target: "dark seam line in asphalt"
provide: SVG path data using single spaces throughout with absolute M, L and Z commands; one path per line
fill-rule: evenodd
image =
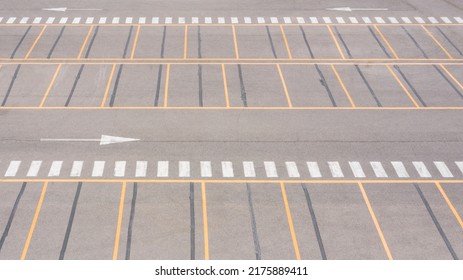
M 446 81 L 460 97 L 463 99 L 463 95 L 462 94 L 458 89 L 447 77 L 440 69 L 438 66 L 434 65 L 433 66 L 435 69 Z
M 122 72 L 124 64 L 120 64 L 117 75 L 114 86 L 113 91 L 111 95 L 109 106 L 112 107 L 113 107 L 115 100 L 116 95 L 118 87 L 118 86 Z
M 268 26 L 266 26 L 266 29 L 267 33 L 270 43 L 272 51 L 274 58 L 277 58 L 277 56 L 274 46 L 273 41 L 271 36 L 270 31 Z
M 461 50 L 452 42 L 454 41 L 451 41 L 449 37 L 442 31 L 440 27 L 436 26 L 435 27 L 445 38 L 456 50 L 459 54 L 463 56 L 463 54 Z
M 4 107 L 10 94 L 13 86 L 17 77 L 18 74 L 21 67 L 21 64 L 17 64 L 19 65 L 17 66 L 11 81 L 7 90 L 6 94 L 4 98 L 1 106 Z
M 20 202 L 22 196 L 25 190 L 27 183 L 25 182 L 23 182 L 22 186 L 18 194 L 12 209 L 6 225 L 0 240 L 0 252 L 6 239 L 9 233 L 10 228 L 14 219 L 15 213 Z
M 131 247 L 132 235 L 133 223 L 135 215 L 136 205 L 137 194 L 138 190 L 138 186 L 136 182 L 135 182 L 133 186 L 133 191 L 131 204 L 131 208 L 129 221 L 128 228 L 127 237 L 126 254 L 125 259 L 128 260 L 130 259 Z
M 299 28 L 301 32 L 306 46 L 312 59 L 314 59 L 315 58 L 309 43 L 306 35 L 304 30 L 303 30 L 302 26 L 299 25 Z
M 244 107 L 248 107 L 247 100 L 247 96 L 242 73 L 241 64 L 237 64 L 239 77 L 240 81 L 241 98 Z
M 60 253 L 59 258 L 59 260 L 64 260 L 65 253 L 67 248 L 68 242 L 71 232 L 76 211 L 79 198 L 82 186 L 82 182 L 79 182 L 76 191 L 68 222 L 65 235 Z
M 374 91 L 369 83 L 358 65 L 355 65 L 355 67 L 357 70 L 363 81 L 366 85 L 370 92 L 372 96 L 375 100 L 378 107 L 382 107 L 382 105 L 378 98 L 377 97 Z
M 162 74 L 163 70 L 163 66 L 161 63 L 159 66 L 158 73 L 156 89 L 156 93 L 154 102 L 154 106 L 157 107 L 159 102 L 160 91 Z M 160 57 L 164 59 L 165 36 L 166 38 L 166 26 L 164 26 L 162 39 L 161 48 L 161 52 Z
M 430 58 L 427 55 L 416 40 L 415 39 L 404 26 L 401 26 L 404 31 L 406 32 L 409 37 L 414 43 L 416 46 L 421 52 L 423 54 L 424 58 Z
M 85 66 L 85 64 L 82 64 L 77 74 L 74 82 L 69 95 L 66 101 L 65 106 L 66 108 L 69 105 L 76 88 L 77 85 L 82 73 Z
M 350 50 L 347 45 L 339 31 L 337 27 L 335 26 L 334 25 L 334 29 L 341 42 L 345 49 L 347 53 L 349 58 L 353 58 L 352 54 L 351 54 Z
M 194 193 L 194 183 L 190 183 L 190 193 L 189 197 L 190 207 L 190 258 L 191 260 L 195 260 L 195 217 L 194 198 L 195 200 Z
M 92 47 L 94 43 L 94 42 L 99 30 L 99 26 L 98 25 L 95 29 L 94 33 L 87 49 L 85 56 L 85 58 L 88 58 Z
M 410 82 L 406 77 L 399 67 L 398 65 L 394 65 L 395 70 L 396 69 L 407 84 L 424 107 L 427 107 L 427 105 Z
M 125 46 L 122 58 L 126 58 L 127 50 L 128 50 L 129 42 L 130 42 L 133 29 L 133 26 L 130 26 L 129 33 Z
M 10 57 L 11 59 L 14 58 L 15 55 L 17 51 L 27 35 L 30 30 L 32 26 L 29 26 L 26 31 L 23 35 L 15 48 Z
M 451 245 L 451 244 L 444 232 L 441 226 L 431 208 L 429 204 L 421 190 L 418 184 L 414 183 L 415 188 L 420 196 L 421 199 L 427 210 L 440 234 L 446 245 L 454 260 L 458 260 L 459 259 Z
M 259 241 L 256 223 L 255 214 L 253 205 L 252 200 L 252 195 L 250 185 L 249 183 L 246 183 L 247 192 L 249 209 L 251 217 L 251 223 L 255 250 L 256 260 L 260 260 L 262 259 L 261 254 L 260 242 Z
M 331 102 L 334 107 L 337 107 L 337 105 L 335 101 L 331 91 L 322 72 L 318 65 L 316 64 L 315 63 L 315 67 L 320 77 L 320 80 L 319 80 L 322 85 L 326 90 L 330 99 Z
M 371 27 L 372 26 L 368 26 L 368 28 L 370 32 L 376 41 L 388 58 L 391 58 L 391 56 L 387 51 L 385 47 L 381 42 Z
M 202 74 L 202 65 L 200 64 L 198 64 L 198 76 L 199 94 L 199 106 L 202 107 L 203 107 L 203 93 Z M 201 34 L 200 32 L 201 28 L 202 27 L 198 26 L 198 30 L 197 34 L 198 38 L 198 58 L 202 58 L 201 45 Z
M 302 187 L 304 192 L 308 208 L 311 216 L 312 222 L 320 250 L 321 256 L 323 260 L 327 260 L 327 258 L 323 243 L 320 232 L 318 224 L 316 217 L 311 200 L 306 184 L 301 184 Z
M 50 51 L 47 57 L 48 59 L 52 57 L 51 56 L 53 52 L 61 38 L 63 33 L 66 26 L 63 26 L 60 31 L 60 32 L 51 49 L 50 50 Z

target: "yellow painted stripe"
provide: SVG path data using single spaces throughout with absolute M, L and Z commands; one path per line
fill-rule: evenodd
M 232 25 L 233 38 L 234 42 L 235 56 L 236 59 L 239 59 L 239 52 L 238 48 L 236 32 L 235 27 L 235 25 Z
M 463 85 L 460 83 L 461 82 L 457 80 L 443 64 L 440 64 L 440 66 L 453 81 L 463 90 Z
M 292 240 L 292 242 L 295 254 L 297 260 L 301 260 L 296 234 L 294 229 L 293 222 L 286 193 L 285 186 L 283 182 L 281 182 L 280 185 L 283 199 L 287 218 L 288 223 Z
M 225 26 L 237 25 L 245 27 L 252 27 L 257 25 L 255 24 L 248 24 L 244 23 L 234 24 L 227 23 L 221 24 L 204 24 L 206 23 L 184 24 L 173 23 L 168 26 L 184 27 L 182 26 L 206 26 L 210 27 Z M 427 23 L 423 24 L 415 23 L 405 24 L 385 23 L 380 26 L 419 26 L 423 25 L 428 26 L 463 26 L 463 24 L 459 23 L 439 23 L 435 24 L 431 23 Z M 337 23 L 332 23 L 328 24 L 324 23 L 320 23 L 316 24 L 312 23 L 301 24 L 303 23 L 297 25 L 306 26 L 318 27 L 327 25 L 334 26 L 371 26 L 374 24 L 362 23 L 345 23 L 341 24 Z M 124 23 L 116 24 L 108 23 L 106 24 L 96 24 L 96 25 L 108 27 L 129 27 L 133 24 L 128 24 Z M 15 24 L 8 24 L 8 27 L 17 26 L 49 26 L 50 24 L 43 23 L 41 24 L 23 24 L 17 23 Z M 61 24 L 57 23 L 51 25 L 56 26 L 75 26 L 73 27 L 82 26 L 88 26 L 88 24 Z M 268 24 L 262 24 L 262 26 L 279 26 L 279 24 L 266 23 Z M 160 26 L 158 24 L 150 24 L 148 23 L 143 26 L 154 27 Z M 292 23 L 290 24 L 281 24 L 287 26 L 292 26 L 296 25 Z
M 288 58 L 291 59 L 292 59 L 292 54 L 290 50 L 286 35 L 284 30 L 283 25 L 280 25 L 281 32 L 283 37 L 286 48 L 288 54 Z
M 224 64 L 222 64 L 222 74 L 223 78 L 224 90 L 225 94 L 226 108 L 229 108 L 230 106 L 229 99 L 229 95 L 227 81 L 226 75 L 225 68 Z
M 31 47 L 24 58 L 26 60 L 28 59 L 31 53 L 37 44 L 44 32 L 47 26 L 43 26 L 43 27 L 40 33 L 39 34 Z
M 118 252 L 120 239 L 120 234 L 122 221 L 123 215 L 124 203 L 126 188 L 126 183 L 127 182 L 123 181 L 122 186 L 120 198 L 119 210 L 118 214 L 117 225 L 116 230 L 114 247 L 113 254 L 113 260 L 117 260 L 118 256 Z
M 358 183 L 361 192 L 368 209 L 379 236 L 381 240 L 383 247 L 389 260 L 393 260 L 393 258 L 385 238 L 382 231 L 375 214 L 369 200 L 365 190 L 362 184 L 363 183 Z
M 292 104 L 287 88 L 284 77 L 283 75 L 279 64 L 277 64 L 277 67 L 279 74 L 284 90 L 288 105 L 289 108 L 291 108 L 293 107 Z
M 168 104 L 168 95 L 169 85 L 170 69 L 170 64 L 167 64 L 166 75 L 165 87 L 164 98 L 164 108 L 166 108 Z
M 345 57 L 342 51 L 338 41 L 335 36 L 330 26 L 328 25 L 326 25 L 333 40 L 343 60 L 344 58 L 345 60 Z
M 77 57 L 77 59 L 81 59 L 81 57 L 84 51 L 86 45 L 91 34 L 94 27 L 92 24 L 89 29 L 82 45 L 80 49 L 79 53 Z
M 445 48 L 435 37 L 424 25 L 421 26 L 427 34 L 440 48 L 448 57 L 449 59 L 453 59 L 453 57 L 451 55 Z
M 42 190 L 36 209 L 32 222 L 22 253 L 20 258 L 21 260 L 25 260 L 28 250 L 36 225 L 41 209 L 45 195 L 47 189 L 48 183 L 48 181 L 45 181 L 43 185 Z
M 57 68 L 49 85 L 43 97 L 39 106 L 39 107 L 43 107 L 44 104 L 46 99 L 49 94 L 53 85 L 54 84 L 59 72 L 62 65 L 63 64 L 59 64 Z
M 398 55 L 397 54 L 390 43 L 389 42 L 381 31 L 378 27 L 377 25 L 374 25 L 375 30 L 376 30 L 382 39 L 386 44 L 393 55 L 395 59 L 399 59 Z
M 101 103 L 100 108 L 106 107 L 105 106 L 105 105 L 107 98 L 108 95 L 111 87 L 111 83 L 113 78 L 116 66 L 116 64 L 113 64 L 108 81 L 106 87 L 102 102 Z
M 403 90 L 407 95 L 416 108 L 418 108 L 420 107 L 418 103 L 415 100 L 403 83 L 400 80 L 395 73 L 388 64 L 386 66 L 394 78 L 401 87 Z
M 208 225 L 207 206 L 206 195 L 206 191 L 205 182 L 201 182 L 201 186 L 202 204 L 203 216 L 204 236 L 204 256 L 205 260 L 209 260 L 209 248 Z
M 343 82 L 334 65 L 331 65 L 331 67 L 341 86 L 349 101 L 352 107 L 352 108 L 356 108 L 356 106 L 346 87 Z
M 132 49 L 131 55 L 131 59 L 134 59 L 134 55 L 136 50 L 138 40 L 141 27 L 142 26 L 138 25 L 136 33 L 133 44 Z
M 443 197 L 453 214 L 457 220 L 461 228 L 463 229 L 463 221 L 462 219 L 453 205 L 447 195 L 439 182 L 436 182 L 435 184 L 437 188 Z
M 188 26 L 185 26 L 184 33 L 184 59 L 188 58 L 187 57 L 188 40 Z

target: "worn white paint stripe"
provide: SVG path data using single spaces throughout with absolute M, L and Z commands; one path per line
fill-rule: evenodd
M 210 17 L 205 17 L 205 23 L 207 24 L 211 24 L 212 22 L 212 18 Z
M 126 162 L 127 161 L 116 161 L 115 163 L 114 172 L 114 176 L 117 177 L 123 177 L 125 176 Z
M 452 173 L 448 167 L 444 162 L 440 161 L 434 161 L 434 163 L 436 167 L 442 176 L 442 177 L 446 178 L 450 178 L 454 177 Z
M 46 22 L 47 24 L 51 24 L 55 21 L 55 17 L 49 17 Z
M 29 177 L 35 177 L 37 176 L 39 171 L 42 164 L 42 161 L 32 161 L 26 176 Z
M 228 161 L 223 161 L 221 162 L 222 168 L 222 173 L 223 177 L 230 178 L 230 177 L 234 177 L 233 167 L 232 162 Z
M 255 169 L 254 167 L 254 163 L 251 161 L 244 161 L 243 164 L 244 176 L 247 178 L 252 177 L 256 177 Z
M 17 173 L 21 164 L 21 161 L 11 161 L 7 170 L 5 174 L 5 177 L 12 177 L 16 176 Z
M 146 22 L 146 17 L 140 17 L 138 23 L 141 24 L 145 24 Z
M 312 24 L 318 24 L 318 19 L 315 17 L 310 17 L 310 20 Z
M 362 178 L 366 177 L 364 172 L 359 162 L 357 161 L 350 161 L 349 164 L 353 173 L 356 178 Z
M 414 19 L 419 23 L 423 24 L 424 23 L 426 22 L 420 17 L 415 17 Z
M 72 24 L 79 24 L 81 20 L 81 17 L 77 17 L 73 19 Z
M 322 176 L 317 162 L 307 162 L 307 166 L 311 177 L 314 178 L 321 178 Z
M 3 20 L 3 17 L 0 17 L 0 24 Z
M 199 18 L 197 17 L 192 17 L 192 23 L 194 24 L 198 24 L 199 22 Z
M 126 17 L 126 19 L 125 23 L 128 24 L 132 24 L 133 20 L 133 18 L 131 17 Z
M 400 22 L 394 17 L 390 17 L 388 18 L 390 22 L 394 24 L 398 24 Z
M 276 168 L 275 162 L 271 161 L 265 161 L 264 164 L 265 169 L 266 173 L 266 176 L 269 178 L 274 178 L 278 177 L 278 176 Z
M 104 169 L 105 165 L 105 161 L 95 161 L 93 167 L 92 173 L 92 177 L 99 177 L 103 176 Z
M 265 19 L 262 17 L 258 17 L 257 20 L 258 23 L 261 24 L 265 23 Z
M 350 22 L 354 24 L 358 24 L 359 23 L 356 17 L 349 17 Z
M 157 177 L 168 177 L 169 173 L 169 162 L 167 161 L 158 161 L 157 173 Z
M 388 176 L 386 172 L 381 163 L 381 162 L 374 161 L 370 162 L 370 163 L 372 167 L 376 177 L 381 178 L 387 178 Z
M 59 24 L 66 24 L 68 19 L 68 17 L 62 17 L 61 19 L 60 17 Z
M 237 17 L 232 17 L 231 19 L 231 23 L 234 24 L 240 23 L 239 22 L 239 21 Z
M 7 21 L 6 23 L 9 24 L 11 24 L 15 22 L 16 18 L 17 17 L 10 17 Z
M 135 177 L 146 177 L 147 171 L 147 165 L 148 167 L 147 161 L 137 161 L 136 164 Z
M 410 24 L 413 22 L 407 17 L 403 17 L 401 18 L 404 22 L 405 23 Z
M 363 22 L 368 24 L 372 23 L 370 18 L 368 17 L 362 17 L 362 20 L 365 21 Z
M 152 20 L 152 24 L 159 24 L 159 17 L 153 17 Z
M 221 24 L 225 24 L 225 18 L 223 17 L 218 17 L 218 23 Z
M 459 23 L 463 23 L 463 19 L 460 17 L 454 17 L 455 20 Z
M 345 22 L 344 18 L 342 17 L 336 17 L 337 22 L 341 24 L 344 24 Z
M 376 22 L 380 24 L 384 24 L 385 22 L 383 18 L 381 17 L 375 17 Z
M 211 162 L 209 161 L 201 161 L 200 164 L 201 173 L 201 177 L 212 177 L 212 169 Z
M 190 177 L 190 162 L 188 161 L 179 161 L 179 177 Z
M 107 18 L 105 17 L 101 17 L 99 20 L 99 24 L 105 24 L 107 20 Z
M 330 17 L 323 17 L 323 19 L 322 17 L 323 21 L 327 24 L 331 24 L 332 22 Z
M 166 17 L 165 20 L 165 24 L 172 24 L 172 17 Z
M 331 172 L 332 176 L 333 177 L 337 178 L 341 177 L 344 177 L 344 175 L 340 166 L 339 162 L 335 161 L 337 162 L 328 162 L 329 168 Z
M 120 20 L 120 18 L 118 17 L 114 17 L 112 21 L 113 24 L 119 24 Z
M 63 162 L 64 161 L 53 161 L 48 174 L 48 177 L 56 177 L 60 175 L 61 170 Z
M 252 23 L 252 19 L 249 17 L 244 17 L 244 21 L 247 25 L 248 24 Z
M 94 17 L 88 17 L 85 22 L 87 24 L 92 24 L 94 20 Z
M 28 22 L 29 18 L 30 17 L 23 17 L 20 22 L 22 24 L 26 24 Z
M 462 174 L 463 172 L 463 161 L 459 162 L 455 162 L 455 163 L 458 167 L 460 170 Z
M 420 176 L 420 177 L 425 178 L 430 178 L 431 176 L 431 175 L 424 163 L 420 161 L 419 162 L 415 161 L 414 160 L 413 164 L 415 168 Z
M 435 24 L 439 23 L 437 19 L 433 17 L 428 17 L 428 19 L 431 23 Z
M 283 19 L 286 24 L 291 24 L 292 22 L 291 18 L 289 17 L 284 17 Z
M 447 17 L 441 17 L 441 18 L 443 22 L 449 24 L 453 22 Z
M 391 163 L 396 173 L 399 178 L 408 178 L 410 177 L 403 163 L 399 161 L 392 161 Z
M 298 23 L 303 24 L 305 23 L 305 21 L 303 17 L 297 17 L 296 19 Z
M 80 177 L 83 167 L 83 161 L 73 161 L 73 163 L 70 174 L 71 177 Z
M 271 23 L 276 24 L 278 23 L 278 19 L 276 17 L 272 17 L 270 18 L 271 22 Z
M 42 18 L 43 17 L 37 17 L 33 20 L 33 24 L 39 24 L 41 22 Z
M 285 162 L 289 178 L 299 178 L 300 176 L 300 174 L 298 170 L 297 166 L 295 162 Z

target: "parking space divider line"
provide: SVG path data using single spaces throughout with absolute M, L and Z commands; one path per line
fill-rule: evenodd
M 393 71 L 389 65 L 386 65 L 386 66 L 394 78 L 403 90 L 407 95 L 416 108 L 420 108 L 420 107 L 408 90 L 405 86 L 400 80 L 397 76 L 395 72 Z
M 328 29 L 331 36 L 340 54 L 342 59 L 343 59 L 344 61 L 345 57 L 340 47 L 339 43 L 334 34 L 330 25 L 326 25 L 327 29 Z
M 222 71 L 223 80 L 224 88 L 225 98 L 226 104 L 226 108 L 229 108 L 230 106 L 229 100 L 229 96 L 227 80 L 225 68 L 224 64 L 221 65 Z
M 204 236 L 204 258 L 205 260 L 209 260 L 209 246 L 208 227 L 207 207 L 206 194 L 206 186 L 204 181 L 202 181 L 201 184 L 202 207 L 203 212 L 203 216 Z
M 435 37 L 424 25 L 421 25 L 421 26 L 425 32 L 440 48 L 448 57 L 449 59 L 453 59 L 453 57 L 451 55 L 445 48 Z
M 236 32 L 235 27 L 235 25 L 232 25 L 232 29 L 234 44 L 235 54 L 235 58 L 238 59 L 239 59 L 239 52 L 238 48 Z
M 283 26 L 284 25 L 280 25 L 280 28 L 283 38 L 286 48 L 288 54 L 288 58 L 291 59 L 292 59 L 292 55 L 287 39 Z
M 119 243 L 120 239 L 121 226 L 122 222 L 124 206 L 124 202 L 126 189 L 126 181 L 123 181 L 122 184 L 120 199 L 119 209 L 118 214 L 117 225 L 116 230 L 114 247 L 113 254 L 113 260 L 117 260 L 118 256 Z
M 24 58 L 24 60 L 27 60 L 35 47 L 43 34 L 44 33 L 47 26 L 44 26 L 39 34 L 35 40 L 31 47 L 27 53 Z
M 393 260 L 393 258 L 387 243 L 380 226 L 372 207 L 368 197 L 362 183 L 358 182 L 359 187 L 369 212 L 377 231 L 382 243 L 384 249 L 389 260 Z
M 139 25 L 138 24 L 137 29 L 134 40 L 131 53 L 131 57 L 129 58 L 134 59 L 134 55 L 136 50 L 138 40 L 141 27 L 141 25 Z
M 81 57 L 84 51 L 86 45 L 93 30 L 94 26 L 95 25 L 91 25 L 89 29 L 82 45 L 80 49 L 79 53 L 77 57 L 77 59 L 81 59 Z
M 27 182 L 23 182 L 20 191 L 19 191 L 12 208 L 3 232 L 0 238 L 0 252 L 9 233 L 9 231 L 14 220 L 15 215 L 20 202 L 27 185 Z
M 461 82 L 457 80 L 443 64 L 441 64 L 439 65 L 450 78 L 463 90 L 463 84 L 461 84 Z
M 292 104 L 287 88 L 284 77 L 282 73 L 281 68 L 279 64 L 277 64 L 277 67 L 281 81 L 284 90 L 288 105 L 289 108 L 291 108 L 293 107 Z
M 29 231 L 23 250 L 20 258 L 21 260 L 25 260 L 31 240 L 35 229 L 38 218 L 40 213 L 44 198 L 48 185 L 48 181 L 44 181 L 41 193 L 36 209 L 31 225 Z
M 393 55 L 395 59 L 399 59 L 398 55 L 397 54 L 392 46 L 386 38 L 384 34 L 382 32 L 378 27 L 377 25 L 374 25 L 375 30 L 376 30 L 382 39 L 389 49 Z
M 458 222 L 461 228 L 463 229 L 463 221 L 461 217 L 457 211 L 454 206 L 451 202 L 446 193 L 439 182 L 435 182 L 435 184 L 437 188 L 443 197 L 447 204 L 450 209 Z
M 184 34 L 184 54 L 183 59 L 186 59 L 187 57 L 188 41 L 188 25 L 185 25 Z
M 286 214 L 289 228 L 291 234 L 292 242 L 295 254 L 297 260 L 301 260 L 296 234 L 294 228 L 293 222 L 289 206 L 286 192 L 285 188 L 285 184 L 282 182 L 280 182 L 280 186 L 284 204 Z
M 102 102 L 101 103 L 100 107 L 103 108 L 105 107 L 106 100 L 110 89 L 111 88 L 111 84 L 114 74 L 116 66 L 116 64 L 113 64 L 110 74 L 105 91 Z
M 168 104 L 168 92 L 169 86 L 170 68 L 170 64 L 167 64 L 165 85 L 164 98 L 164 108 L 166 108 Z
M 352 107 L 352 108 L 356 108 L 356 106 L 352 99 L 352 98 L 349 93 L 339 74 L 336 69 L 334 65 L 332 64 L 331 63 L 331 67 L 341 86 L 349 101 Z
M 41 108 L 42 108 L 54 84 L 59 72 L 61 68 L 62 64 L 59 64 L 57 68 L 49 85 L 43 97 L 39 106 Z

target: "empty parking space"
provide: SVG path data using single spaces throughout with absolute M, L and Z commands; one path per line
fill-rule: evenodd
M 24 58 L 29 56 L 35 45 L 34 42 L 42 35 L 41 33 L 45 31 L 45 27 L 33 26 L 25 26 L 23 27 L 4 27 L 0 28 L 0 35 L 2 39 L 2 43 L 0 49 L 0 57 L 9 59 L 10 58 Z
M 206 59 L 211 58 L 221 58 L 230 59 L 235 58 L 235 53 L 233 29 L 229 26 L 219 27 L 197 26 L 189 26 L 187 32 L 188 39 L 187 43 L 186 58 L 202 58 Z
M 251 27 L 236 27 L 237 44 L 240 58 L 265 58 L 269 59 L 282 58 L 288 58 L 288 53 L 282 32 L 280 28 L 276 26 L 255 26 Z
M 89 37 L 88 41 L 86 45 L 86 50 L 89 54 L 89 58 L 124 58 L 128 55 L 131 50 L 132 45 L 130 44 L 133 40 L 135 29 L 133 26 L 127 27 L 103 27 L 97 26 L 92 32 Z
M 429 26 L 428 29 L 449 53 L 453 58 L 463 58 L 463 48 L 461 47 L 463 44 L 463 28 L 460 26 Z
M 333 28 L 333 29 L 342 46 L 347 58 L 369 58 L 367 59 L 376 58 L 387 58 L 388 56 L 385 48 L 382 42 L 380 41 L 381 39 L 380 35 L 374 26 L 347 27 L 341 26 L 337 26 Z

